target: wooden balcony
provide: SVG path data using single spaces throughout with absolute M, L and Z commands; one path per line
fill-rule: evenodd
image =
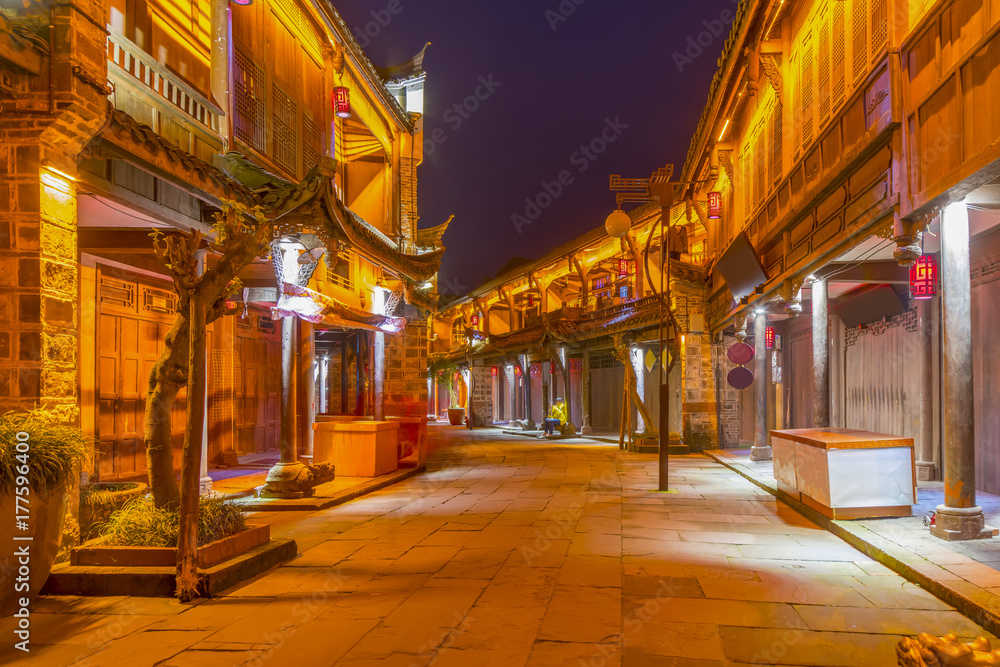
M 180 148 L 211 164 L 212 155 L 226 150 L 226 112 L 160 63 L 152 56 L 123 36 L 109 32 L 107 43 L 108 55 L 108 78 L 116 87 L 110 96 L 115 108 L 127 113 L 140 123 L 150 126 L 160 135 Z

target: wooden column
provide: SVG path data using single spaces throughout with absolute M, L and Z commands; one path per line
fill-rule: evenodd
M 524 392 L 525 420 L 529 421 L 533 421 L 531 413 L 531 375 L 530 377 L 531 367 L 527 355 L 521 355 L 522 374 L 522 378 L 524 382 Z
M 943 212 L 941 228 L 941 277 L 943 324 L 942 358 L 943 376 L 942 415 L 944 438 L 944 504 L 938 506 L 935 525 L 931 527 L 931 534 L 949 541 L 992 538 L 992 530 L 985 527 L 982 509 L 976 505 L 973 367 L 971 317 L 970 244 L 968 211 L 964 202 L 951 203 Z
M 382 331 L 374 333 L 374 348 L 372 357 L 374 372 L 374 417 L 376 421 L 381 421 L 385 419 L 384 400 L 385 362 L 385 335 Z
M 582 357 L 581 387 L 582 399 L 582 417 L 581 434 L 593 434 L 593 429 L 591 423 L 591 388 L 590 365 L 590 350 L 584 350 Z
M 938 479 L 934 448 L 933 417 L 935 408 L 933 398 L 933 339 L 932 335 L 934 323 L 933 312 L 934 300 L 918 300 L 918 329 L 921 369 L 920 403 L 921 407 L 920 433 L 917 442 L 917 450 L 915 454 L 918 481 L 928 481 Z
M 281 356 L 281 401 L 280 410 L 281 414 L 280 437 L 280 463 L 293 463 L 297 461 L 296 445 L 297 441 L 296 397 L 297 393 L 296 376 L 297 318 L 293 316 L 282 317 Z
M 771 449 L 768 443 L 769 441 L 767 426 L 767 356 L 765 346 L 765 331 L 767 324 L 766 314 L 760 313 L 754 317 L 755 365 L 755 393 L 756 401 L 755 424 L 755 437 L 754 444 L 751 449 L 751 461 L 771 460 Z
M 508 423 L 511 426 L 516 419 L 515 409 L 516 405 L 516 391 L 514 367 L 505 363 L 504 368 L 505 375 L 508 385 Z
M 202 409 L 205 416 L 202 420 L 201 452 L 200 469 L 199 493 L 204 496 L 212 491 L 212 480 L 208 473 L 209 444 L 208 435 L 208 391 L 204 392 Z M 202 249 L 195 252 L 197 275 L 202 276 L 206 268 L 205 263 L 206 250 Z M 204 353 L 200 363 L 205 367 L 204 376 L 207 382 L 210 375 L 208 371 L 208 356 L 203 344 L 202 349 Z
M 563 397 L 565 402 L 566 408 L 567 423 L 571 423 L 573 415 L 571 409 L 572 400 L 571 395 L 571 383 L 569 358 L 567 352 L 566 347 L 562 347 L 559 351 L 560 359 L 562 363 L 563 387 Z
M 340 395 L 341 399 L 340 414 L 344 415 L 348 414 L 349 373 L 348 334 L 343 334 L 340 341 L 341 353 L 341 375 L 340 379 L 341 389 Z
M 308 463 L 312 463 L 313 437 L 312 425 L 315 421 L 315 381 L 314 377 L 315 351 L 312 323 L 301 320 L 297 324 L 298 333 L 297 374 L 297 449 L 299 460 Z
M 355 332 L 355 364 L 356 386 L 356 395 L 355 416 L 365 416 L 365 392 L 366 394 L 364 371 L 365 348 L 363 338 L 365 333 L 361 332 Z
M 813 395 L 814 403 L 814 414 L 813 425 L 818 428 L 830 427 L 830 379 L 828 289 L 827 280 L 817 280 L 811 284 L 812 328 L 814 387 Z

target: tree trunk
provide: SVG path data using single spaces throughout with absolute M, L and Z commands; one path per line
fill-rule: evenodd
M 183 378 L 186 373 L 186 358 L 188 351 L 188 315 L 178 312 L 178 316 L 166 337 L 163 351 L 150 373 L 148 394 L 146 400 L 144 435 L 149 482 L 155 506 L 159 508 L 178 507 L 180 500 L 180 494 L 174 471 L 171 418 L 176 397 L 183 384 Z
M 206 307 L 203 299 L 194 294 L 189 300 L 190 324 L 187 393 L 187 411 L 181 470 L 181 503 L 177 555 L 177 596 L 182 602 L 198 597 L 200 578 L 197 565 L 199 496 L 202 444 L 201 440 L 204 426 L 207 383 L 205 358 L 206 352 Z

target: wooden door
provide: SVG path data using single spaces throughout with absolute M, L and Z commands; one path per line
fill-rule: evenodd
M 280 446 L 280 343 L 275 334 L 273 322 L 261 314 L 252 313 L 237 323 L 236 354 L 236 367 L 233 377 L 236 408 L 234 419 L 234 429 L 237 455 L 245 455 L 274 450 Z

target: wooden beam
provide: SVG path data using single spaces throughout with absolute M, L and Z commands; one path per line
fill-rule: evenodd
M 815 272 L 818 278 L 827 279 L 831 282 L 885 284 L 909 284 L 909 271 L 907 267 L 902 267 L 894 260 L 879 260 L 860 264 L 846 263 L 829 263 L 820 271 Z

